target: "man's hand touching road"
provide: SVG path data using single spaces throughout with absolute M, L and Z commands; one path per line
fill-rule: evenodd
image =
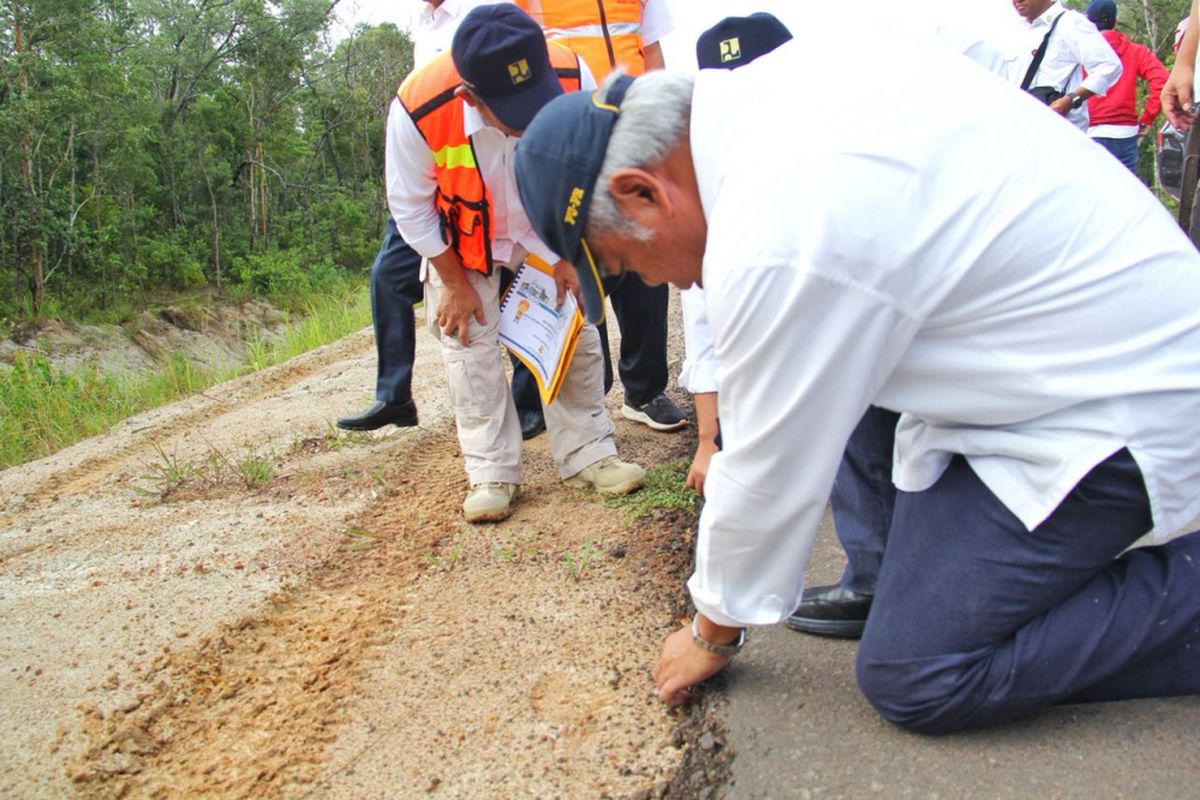
M 670 707 L 678 706 L 690 699 L 690 688 L 717 673 L 729 663 L 729 658 L 705 649 L 693 639 L 691 625 L 674 632 L 664 640 L 659 660 L 653 672 L 653 676 L 659 692 L 660 700 Z M 741 629 L 716 625 L 701 615 L 698 619 L 700 635 L 709 642 L 721 645 L 731 644 L 741 636 Z

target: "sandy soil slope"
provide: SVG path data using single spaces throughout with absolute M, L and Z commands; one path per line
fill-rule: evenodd
M 420 428 L 336 436 L 331 420 L 369 401 L 375 355 L 369 330 L 270 369 L 128 420 L 107 434 L 0 475 L 0 712 L 7 734 L 0 756 L 0 794 L 7 796 L 458 797 L 640 797 L 689 795 L 714 776 L 711 756 L 722 741 L 701 708 L 668 715 L 655 701 L 648 670 L 658 644 L 683 612 L 682 578 L 690 562 L 692 515 L 666 511 L 632 523 L 625 512 L 557 481 L 544 436 L 526 444 L 524 489 L 516 515 L 500 525 L 467 526 L 458 511 L 466 486 L 436 347 L 421 331 L 417 375 Z M 689 457 L 693 436 L 657 434 L 615 416 L 622 456 L 648 464 Z

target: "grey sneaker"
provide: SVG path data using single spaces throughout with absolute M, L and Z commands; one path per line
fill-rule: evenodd
M 564 481 L 568 486 L 585 489 L 592 488 L 601 493 L 621 495 L 630 493 L 643 486 L 645 473 L 643 468 L 635 464 L 622 461 L 614 454 L 600 459 Z
M 503 520 L 511 514 L 511 504 L 518 491 L 518 484 L 495 482 L 487 482 L 473 486 L 463 504 L 463 515 L 467 522 L 486 522 Z
M 655 430 L 662 431 L 672 431 L 680 429 L 686 426 L 688 421 L 686 415 L 664 394 L 660 394 L 647 403 L 639 406 L 622 405 L 622 415 L 627 419 L 642 423 Z

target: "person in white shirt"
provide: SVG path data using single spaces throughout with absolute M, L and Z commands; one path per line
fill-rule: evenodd
M 1030 49 L 1028 54 L 1017 59 L 1009 76 L 1028 90 L 1044 87 L 1052 88 L 1062 95 L 1048 106 L 1086 132 L 1090 123 L 1086 101 L 1093 96 L 1103 96 L 1121 75 L 1122 66 L 1119 58 L 1092 23 L 1081 13 L 1064 8 L 1058 0 L 1012 0 L 1014 8 L 1027 24 L 1023 40 Z M 1043 61 L 1033 69 L 1034 55 L 1044 40 L 1046 44 Z
M 898 494 L 876 595 L 858 654 L 859 687 L 885 718 L 912 731 L 942 733 L 996 723 L 1054 703 L 1200 693 L 1200 532 L 1165 541 L 1200 513 L 1200 257 L 1157 200 L 1101 148 L 1087 146 L 1033 101 L 948 48 L 917 47 L 829 7 L 820 38 L 788 43 L 739 70 L 610 78 L 594 99 L 567 95 L 546 105 L 525 132 L 515 164 L 523 205 L 542 240 L 577 266 L 588 316 L 601 309 L 600 278 L 635 265 L 647 281 L 702 286 L 718 359 L 723 445 L 710 464 L 690 591 L 697 612 L 691 624 L 667 637 L 654 674 L 661 700 L 675 705 L 737 653 L 747 626 L 776 624 L 800 602 L 806 563 L 847 439 L 870 404 L 900 412 L 893 475 Z M 837 59 L 847 86 L 872 86 L 880 62 L 903 92 L 873 94 L 867 110 L 856 93 L 823 93 L 821 66 Z M 856 120 L 834 137 L 812 121 L 816 114 Z M 789 148 L 763 159 L 762 137 L 787 133 Z M 838 59 L 839 45 L 852 36 L 871 60 Z M 1123 552 L 1151 531 L 1160 544 Z
M 535 236 L 518 200 L 511 165 L 516 140 L 535 112 L 573 78 L 581 88 L 595 86 L 584 64 L 563 47 L 557 57 L 572 64 L 560 74 L 552 65 L 545 40 L 535 21 L 513 4 L 479 5 L 466 16 L 455 33 L 451 54 L 443 54 L 410 76 L 401 87 L 389 111 L 386 146 L 386 187 L 391 213 L 404 240 L 430 263 L 424 295 L 430 330 L 440 338 L 459 437 L 471 487 L 463 506 L 464 518 L 475 523 L 507 518 L 520 481 L 521 432 L 505 376 L 498 336 L 500 267 L 517 267 L 530 253 L 553 265 L 559 294 L 577 284 L 573 270 Z M 594 325 L 584 327 L 561 392 L 545 410 L 551 452 L 565 483 L 617 495 L 641 487 L 645 471 L 617 458 L 611 421 L 604 408 L 600 341 Z

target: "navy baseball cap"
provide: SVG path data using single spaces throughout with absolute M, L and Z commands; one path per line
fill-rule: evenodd
M 722 68 L 733 69 L 749 63 L 793 38 L 787 27 L 773 15 L 765 12 L 758 12 L 745 17 L 727 17 L 700 35 L 696 44 L 697 63 L 700 69 Z
M 1085 16 L 1100 30 L 1110 30 L 1114 28 L 1116 23 L 1117 7 L 1114 0 L 1093 0 L 1087 7 Z
M 531 17 L 511 2 L 478 6 L 469 12 L 456 31 L 452 43 L 452 59 L 464 85 L 486 105 L 505 126 L 523 132 L 538 111 L 551 100 L 563 93 L 563 89 L 551 65 L 543 32 Z
M 545 244 L 577 268 L 585 315 L 589 322 L 598 323 L 604 319 L 604 301 L 603 276 L 584 238 L 588 212 L 596 182 L 626 92 L 635 79 L 621 74 L 614 80 L 604 101 L 599 100 L 599 93 L 577 92 L 563 95 L 546 105 L 524 132 L 516 147 L 515 170 L 521 202 L 535 231 Z

